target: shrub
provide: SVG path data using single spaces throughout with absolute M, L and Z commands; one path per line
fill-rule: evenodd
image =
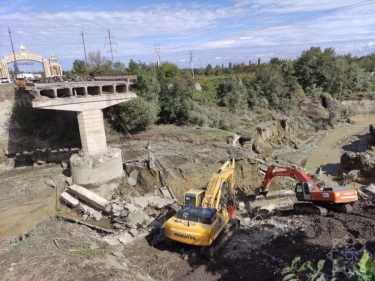
M 150 125 L 154 124 L 157 120 L 157 116 L 160 110 L 157 104 L 153 102 L 149 102 L 139 97 L 113 107 L 106 111 L 106 115 L 109 115 L 115 128 L 121 131 L 125 130 L 130 131 L 139 131 L 146 130 Z

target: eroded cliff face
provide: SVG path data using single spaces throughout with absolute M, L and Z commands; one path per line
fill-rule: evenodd
M 349 109 L 353 115 L 361 115 L 374 114 L 375 112 L 375 100 L 372 100 L 365 99 L 361 100 L 347 100 L 340 102 Z
M 359 175 L 356 180 L 358 183 L 366 184 L 374 182 L 375 178 L 375 137 L 374 126 L 370 125 L 368 134 L 363 136 L 363 138 L 357 145 L 361 147 L 357 148 L 363 152 L 346 152 L 341 156 L 340 165 L 340 172 L 341 174 L 350 172 L 352 170 L 359 170 Z
M 131 147 L 131 151 L 139 156 L 136 164 L 133 160 L 125 160 L 130 164 L 126 164 L 126 173 L 129 174 L 134 168 L 138 170 L 139 174 L 136 189 L 146 193 L 154 192 L 156 187 L 167 185 L 171 188 L 178 200 L 183 201 L 184 193 L 191 188 L 202 188 L 206 186 L 214 172 L 216 172 L 225 161 L 235 158 L 235 186 L 244 191 L 251 193 L 261 185 L 262 177 L 259 167 L 259 163 L 256 159 L 256 155 L 251 148 L 243 148 L 239 145 L 233 147 L 232 143 L 227 143 L 227 137 L 216 138 L 216 136 L 214 140 L 202 139 L 193 145 L 185 142 L 173 142 L 167 138 L 156 140 L 148 140 L 148 146 L 152 147 L 152 152 L 154 153 L 155 163 L 154 169 L 148 170 L 146 157 L 149 152 L 145 150 L 143 145 L 134 143 Z M 129 149 L 123 149 L 124 158 L 130 157 Z

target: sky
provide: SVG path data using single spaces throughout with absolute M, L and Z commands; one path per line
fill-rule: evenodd
M 45 59 L 53 55 L 57 56 L 64 70 L 71 70 L 74 59 L 85 60 L 83 38 L 85 43 L 86 53 L 100 51 L 102 55 L 111 60 L 109 33 L 110 32 L 114 62 L 120 61 L 127 65 L 130 59 L 148 64 L 157 62 L 159 53 L 161 62 L 166 61 L 174 63 L 181 68 L 193 67 L 219 66 L 238 63 L 257 63 L 259 58 L 266 63 L 273 57 L 292 60 L 298 58 L 303 50 L 307 50 L 314 46 L 324 48 L 331 47 L 335 49 L 336 54 L 342 55 L 350 53 L 356 56 L 361 56 L 375 52 L 375 0 L 210 0 L 205 1 L 139 0 L 90 0 L 62 0 L 58 1 L 38 0 L 0 0 L 0 59 L 12 52 L 10 34 L 16 53 L 22 43 L 26 47 L 28 52 L 42 55 Z M 35 62 L 33 66 L 20 66 L 21 71 L 36 71 L 43 66 Z

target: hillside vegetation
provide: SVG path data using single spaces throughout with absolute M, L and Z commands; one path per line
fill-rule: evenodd
M 139 63 L 130 60 L 127 69 L 122 62 L 112 63 L 100 55 L 100 52 L 92 53 L 87 65 L 82 61 L 76 60 L 71 71 L 65 75 L 108 74 L 137 74 L 137 78 L 130 89 L 138 95 L 137 99 L 106 109 L 104 113 L 109 125 L 107 130 L 128 133 L 142 131 L 154 124 L 164 124 L 187 125 L 216 128 L 234 132 L 251 137 L 255 124 L 279 118 L 292 118 L 312 129 L 318 129 L 333 125 L 338 120 L 350 117 L 351 109 L 343 105 L 339 102 L 346 99 L 375 99 L 375 54 L 370 54 L 359 58 L 348 55 L 342 56 L 336 54 L 333 48 L 322 49 L 316 46 L 305 51 L 294 61 L 272 58 L 269 63 L 248 63 L 234 64 L 230 63 L 228 67 L 207 65 L 206 68 L 194 69 L 194 78 L 190 69 L 182 70 L 172 63 L 165 62 L 160 65 Z M 43 122 L 44 126 L 31 126 L 32 114 L 38 114 L 38 120 L 57 120 L 58 116 L 42 116 L 35 111 L 26 113 L 30 118 L 25 122 L 21 110 L 13 110 L 13 120 L 30 135 L 46 138 L 60 136 L 67 140 L 77 138 L 78 134 L 70 137 L 63 133 L 64 126 L 58 126 L 59 132 L 46 128 L 50 122 Z M 318 113 L 312 107 L 318 103 L 328 110 Z

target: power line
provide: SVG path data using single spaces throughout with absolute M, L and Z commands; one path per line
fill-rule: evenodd
M 107 40 L 107 38 L 109 39 L 110 51 L 106 51 L 108 52 L 106 53 L 111 52 L 112 62 L 113 64 L 113 52 L 117 52 L 116 53 L 118 52 L 115 50 L 113 50 L 112 45 L 115 44 L 117 45 L 117 43 L 112 43 L 112 38 L 114 39 L 116 38 L 110 35 L 110 31 L 108 28 L 108 36 L 109 37 L 105 37 L 105 40 Z M 109 43 L 105 43 L 105 45 L 103 46 L 105 46 Z
M 160 45 L 159 44 L 155 44 L 155 52 L 157 53 L 158 59 L 158 65 L 162 64 L 161 63 L 160 54 Z
M 87 66 L 87 59 L 85 45 L 84 38 L 84 34 L 82 30 L 81 36 L 82 34 L 83 45 L 85 57 L 85 62 Z

